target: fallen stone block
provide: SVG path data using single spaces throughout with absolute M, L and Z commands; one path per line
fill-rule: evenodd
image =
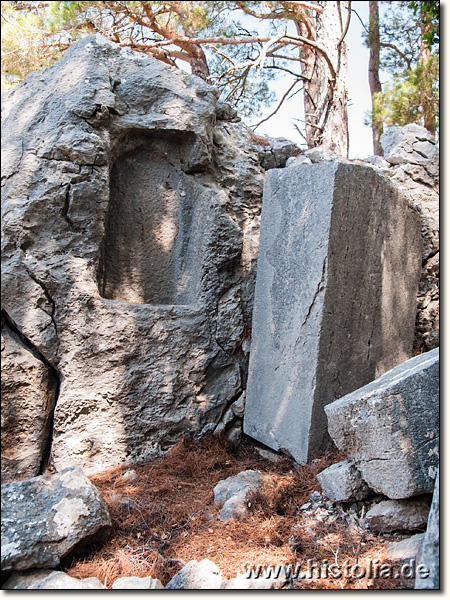
M 351 458 L 367 483 L 372 489 L 393 499 L 405 498 L 432 491 L 438 463 L 439 437 L 439 348 L 415 357 L 396 367 L 369 384 L 339 399 L 325 408 L 328 419 L 328 430 L 336 445 Z
M 345 502 L 365 499 L 373 493 L 362 478 L 360 473 L 351 460 L 348 459 L 332 465 L 321 472 L 316 476 L 321 485 L 323 494 L 328 498 L 334 502 Z
M 428 519 L 427 527 L 423 544 L 422 549 L 421 557 L 420 561 L 429 569 L 429 577 L 416 577 L 415 589 L 440 589 L 440 519 L 439 484 L 439 471 L 438 469 L 435 485 L 432 502 Z
M 1 498 L 2 521 L 1 566 L 4 571 L 40 568 L 53 568 L 59 565 L 62 558 L 90 542 L 103 540 L 111 531 L 112 523 L 106 504 L 99 492 L 79 467 L 71 467 L 53 475 L 36 477 L 29 480 L 14 482 L 2 485 Z
M 247 470 L 219 482 L 214 489 L 214 501 L 217 506 L 222 506 L 222 510 L 219 516 L 219 520 L 226 520 L 239 517 L 243 515 L 247 512 L 247 499 L 250 493 L 255 490 L 260 488 L 262 484 L 262 477 L 260 471 Z
M 146 577 L 139 577 L 133 576 L 131 577 L 122 577 L 115 580 L 112 586 L 112 589 L 138 589 L 154 590 L 165 589 L 159 579 L 150 576 Z
M 367 513 L 366 518 L 369 525 L 374 531 L 385 533 L 402 530 L 413 530 L 425 528 L 427 521 L 430 508 L 425 500 L 414 499 L 396 500 L 383 500 L 371 508 Z
M 180 589 L 221 589 L 223 581 L 220 570 L 213 562 L 208 559 L 204 559 L 199 562 L 194 560 L 187 563 L 172 579 L 167 585 L 165 589 L 173 590 Z
M 268 171 L 265 181 L 252 330 L 252 338 L 243 432 L 273 449 L 288 452 L 301 465 L 327 449 L 331 442 L 328 436 L 324 406 L 367 383 L 411 356 L 416 312 L 416 299 L 421 266 L 421 234 L 418 214 L 396 187 L 372 168 L 333 161 L 309 165 L 291 165 L 288 169 Z

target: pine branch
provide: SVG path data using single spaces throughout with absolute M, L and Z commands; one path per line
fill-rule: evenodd
M 299 78 L 293 82 L 281 99 L 279 103 L 275 109 L 270 115 L 263 119 L 255 125 L 250 127 L 255 131 L 262 123 L 263 123 L 267 121 L 276 114 L 292 90 L 302 79 Z

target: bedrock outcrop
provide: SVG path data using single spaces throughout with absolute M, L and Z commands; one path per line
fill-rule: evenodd
M 2 306 L 9 325 L 58 380 L 58 396 L 39 421 L 53 424 L 46 450 L 57 469 L 80 464 L 88 473 L 125 461 L 143 460 L 174 445 L 184 432 L 198 437 L 212 432 L 231 403 L 239 397 L 245 382 L 248 356 L 240 345 L 250 324 L 264 172 L 262 157 L 270 150 L 254 142 L 250 130 L 221 108 L 216 119 L 217 91 L 200 80 L 139 53 L 123 49 L 100 36 L 89 36 L 70 47 L 53 67 L 32 73 L 2 98 L 2 183 L 3 229 Z M 7 436 L 15 435 L 14 423 L 6 422 Z M 13 468 L 6 480 L 20 476 Z

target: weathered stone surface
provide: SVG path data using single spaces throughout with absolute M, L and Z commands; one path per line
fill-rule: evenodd
M 266 176 L 261 226 L 261 236 L 252 330 L 252 340 L 244 424 L 244 432 L 276 450 L 286 450 L 301 464 L 324 450 L 329 443 L 324 406 L 341 396 L 365 384 L 395 365 L 411 356 L 421 253 L 419 217 L 394 186 L 372 168 L 333 162 L 320 164 L 291 166 L 287 169 L 269 171 Z
M 54 413 L 52 456 L 57 470 L 76 463 L 90 473 L 125 461 L 144 460 L 173 446 L 184 432 L 198 437 L 213 432 L 227 405 L 242 392 L 248 358 L 241 348 L 244 331 L 250 327 L 264 171 L 250 130 L 239 122 L 220 121 L 215 125 L 217 91 L 203 82 L 142 54 L 123 49 L 99 36 L 90 36 L 71 46 L 56 65 L 32 74 L 2 97 L 3 191 L 2 306 L 23 337 L 40 352 L 62 382 Z M 20 434 L 11 424 L 8 439 Z
M 149 577 L 138 577 L 134 576 L 132 577 L 122 577 L 115 580 L 112 586 L 112 589 L 141 589 L 152 590 L 165 589 L 159 579 L 148 576 Z
M 412 530 L 424 528 L 427 522 L 429 511 L 429 506 L 426 501 L 413 498 L 400 500 L 384 500 L 377 504 L 368 511 L 366 516 L 367 522 L 372 529 L 378 532 L 389 532 L 401 530 Z
M 247 502 L 248 497 L 251 492 L 260 488 L 262 484 L 262 476 L 259 471 L 251 470 L 247 470 L 219 482 L 214 489 L 214 501 L 217 506 L 223 506 L 219 516 L 219 520 L 225 521 L 233 518 L 237 518 L 245 514 L 248 511 Z
M 363 478 L 372 489 L 394 499 L 405 498 L 425 492 L 432 492 L 438 463 L 439 437 L 439 348 L 411 359 L 389 371 L 373 382 L 339 399 L 325 408 L 328 419 L 328 430 L 335 443 L 354 461 Z
M 199 562 L 194 560 L 188 562 L 172 579 L 167 585 L 165 589 L 170 589 L 174 590 L 179 589 L 221 589 L 223 580 L 220 570 L 213 562 L 208 559 L 204 559 Z
M 25 479 L 38 475 L 51 441 L 51 420 L 58 392 L 59 382 L 53 369 L 44 362 L 35 349 L 26 346 L 20 338 L 9 328 L 2 314 L 1 351 L 1 367 L 2 371 L 1 384 L 2 409 L 1 430 L 1 477 L 2 483 L 8 483 L 16 479 Z
M 416 349 L 421 351 L 433 349 L 439 345 L 439 174 L 439 153 L 432 136 L 426 129 L 414 124 L 401 127 L 390 127 L 380 138 L 387 159 L 392 165 L 390 173 L 391 179 L 420 209 L 423 245 L 422 268 L 418 298 L 415 344 Z
M 97 578 L 93 577 L 82 580 L 72 577 L 61 571 L 37 570 L 32 570 L 24 572 L 13 572 L 2 589 L 97 589 L 107 589 Z
M 1 558 L 2 569 L 6 571 L 39 568 L 53 568 L 59 565 L 61 559 L 71 552 L 92 541 L 101 540 L 110 532 L 112 525 L 106 504 L 100 494 L 78 466 L 66 469 L 54 475 L 37 477 L 24 481 L 3 484 L 1 501 L 2 515 L 1 529 L 2 533 Z
M 406 561 L 411 559 L 415 559 L 417 565 L 420 561 L 422 547 L 425 534 L 421 533 L 412 536 L 399 542 L 391 542 L 386 545 L 385 550 L 388 559 L 395 560 L 402 560 Z
M 438 468 L 432 502 L 429 515 L 425 537 L 423 543 L 421 557 L 420 561 L 430 570 L 428 578 L 416 577 L 415 589 L 440 589 L 440 513 L 439 490 L 439 470 Z
M 351 460 L 348 459 L 332 465 L 321 472 L 316 476 L 321 485 L 323 494 L 328 498 L 334 502 L 344 502 L 364 499 L 371 495 L 372 491 L 367 485 Z

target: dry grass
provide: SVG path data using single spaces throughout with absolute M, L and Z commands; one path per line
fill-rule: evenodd
M 316 519 L 307 518 L 301 508 L 314 490 L 321 490 L 315 474 L 343 457 L 333 452 L 297 470 L 287 458 L 274 464 L 262 458 L 249 443 L 236 445 L 214 436 L 197 442 L 184 437 L 174 449 L 163 457 L 147 464 L 113 468 L 90 477 L 107 502 L 114 524 L 113 536 L 104 546 L 91 550 L 89 555 L 72 561 L 67 570 L 70 575 L 81 578 L 95 575 L 110 588 L 115 578 L 133 575 L 158 577 L 165 585 L 183 565 L 175 559 L 186 561 L 208 558 L 217 564 L 226 578 L 234 577 L 249 565 L 306 564 L 307 559 L 341 563 L 346 559 L 364 561 L 368 558 L 383 558 L 383 545 L 376 537 L 357 527 L 350 530 L 343 520 L 325 524 Z M 220 480 L 250 468 L 259 470 L 264 474 L 265 484 L 263 490 L 254 492 L 249 499 L 250 511 L 245 518 L 223 522 L 217 520 L 219 509 L 213 505 L 213 488 Z M 355 588 L 382 585 L 383 590 L 401 586 L 400 580 L 367 581 L 326 579 L 300 582 L 297 587 L 320 588 Z

